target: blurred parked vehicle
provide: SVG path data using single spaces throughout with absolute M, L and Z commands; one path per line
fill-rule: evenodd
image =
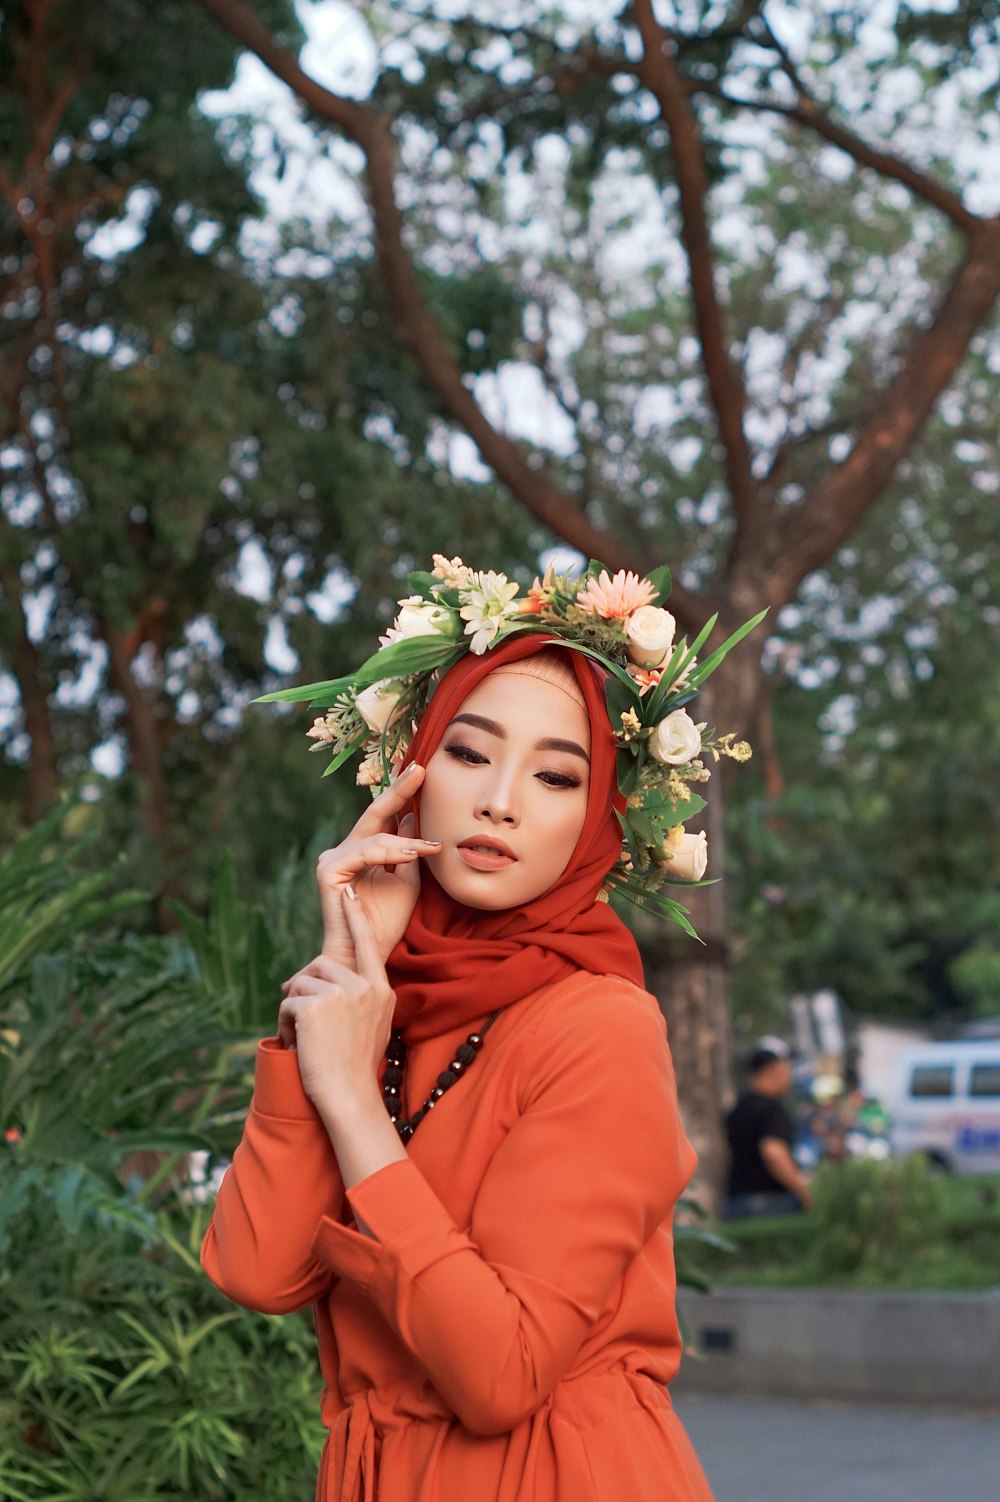
M 988 1040 L 929 1043 L 908 1049 L 899 1058 L 890 1109 L 892 1124 L 890 1138 L 893 1151 L 899 1155 L 922 1153 L 938 1169 L 960 1173 L 1000 1173 L 1000 1039 Z

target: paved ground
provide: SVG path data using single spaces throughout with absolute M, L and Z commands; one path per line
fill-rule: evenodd
M 801 1404 L 773 1399 L 729 1398 L 680 1393 L 674 1400 L 715 1492 L 716 1502 L 997 1502 L 1000 1497 L 1000 1417 L 965 1416 L 940 1410 L 831 1404 Z

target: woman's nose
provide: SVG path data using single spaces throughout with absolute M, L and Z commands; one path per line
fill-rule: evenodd
M 498 824 L 504 824 L 515 828 L 519 822 L 519 815 L 512 789 L 501 780 L 488 789 L 483 789 L 475 809 L 476 817 Z

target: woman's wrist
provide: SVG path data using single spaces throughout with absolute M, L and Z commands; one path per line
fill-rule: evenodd
M 388 1119 L 375 1079 L 369 1085 L 360 1085 L 354 1080 L 340 1089 L 334 1084 L 321 1100 L 314 1100 L 314 1105 L 331 1135 L 334 1130 L 339 1132 L 362 1130 L 380 1115 Z
M 355 1087 L 328 1104 L 316 1104 L 334 1148 L 345 1189 L 350 1188 L 392 1162 L 405 1160 L 407 1154 L 377 1090 L 377 1084 L 373 1082 L 372 1092 L 360 1091 Z

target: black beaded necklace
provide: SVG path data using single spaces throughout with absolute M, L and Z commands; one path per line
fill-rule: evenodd
M 386 1054 L 386 1067 L 383 1082 L 383 1100 L 389 1115 L 402 1141 L 407 1142 L 413 1135 L 420 1123 L 441 1098 L 466 1072 L 483 1046 L 485 1035 L 496 1020 L 502 1009 L 497 1009 L 479 1031 L 471 1033 L 463 1044 L 456 1049 L 455 1056 L 447 1068 L 439 1074 L 436 1087 L 408 1121 L 401 1116 L 403 1100 L 402 1095 L 406 1056 L 406 1045 L 401 1031 L 392 1033 Z

